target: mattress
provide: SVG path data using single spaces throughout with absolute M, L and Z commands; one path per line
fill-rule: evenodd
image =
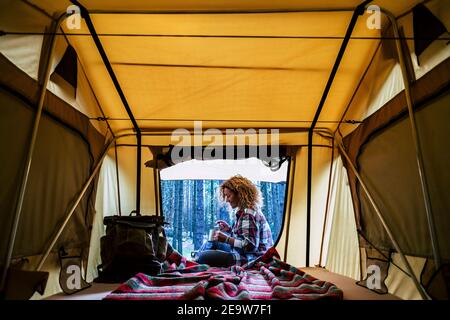
M 323 268 L 313 267 L 305 267 L 300 269 L 316 278 L 333 283 L 338 287 L 344 292 L 343 299 L 346 300 L 401 300 L 400 298 L 394 295 L 388 293 L 386 294 L 379 294 L 375 292 L 363 287 L 356 284 L 356 280 L 336 273 L 331 272 Z

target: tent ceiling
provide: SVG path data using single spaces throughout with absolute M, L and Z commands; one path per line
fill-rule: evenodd
M 231 128 L 264 126 L 268 128 L 296 127 L 308 128 L 313 118 L 352 15 L 351 9 L 363 2 L 359 0 L 325 1 L 211 1 L 100 1 L 80 1 L 90 10 L 93 23 L 131 109 L 141 128 L 178 128 L 187 126 L 186 120 L 204 120 L 203 128 Z M 130 129 L 132 125 L 84 22 L 81 30 L 68 30 L 64 23 L 62 27 L 85 69 L 94 91 L 114 131 Z M 377 39 L 351 39 L 323 110 L 317 126 L 335 129 L 379 42 Z M 350 11 L 326 12 L 291 12 L 247 14 L 191 13 L 179 14 L 135 13 L 141 11 L 243 11 L 328 9 L 337 7 L 350 9 Z M 31 0 L 30 2 L 51 15 L 65 10 L 71 3 L 67 1 Z M 420 1 L 395 1 L 372 1 L 398 15 L 404 13 Z M 369 30 L 366 26 L 367 14 L 358 20 L 352 37 L 379 37 L 379 30 Z M 132 14 L 116 13 L 124 9 L 136 12 Z
M 130 0 L 125 2 L 121 0 L 80 0 L 80 3 L 85 6 L 90 10 L 100 10 L 117 11 L 121 10 L 136 11 L 150 10 L 155 11 L 202 11 L 206 12 L 215 11 L 276 10 L 306 10 L 317 9 L 326 10 L 332 8 L 346 8 L 350 9 L 354 8 L 362 2 L 362 0 L 317 0 L 313 1 L 309 0 L 280 0 L 276 1 L 268 0 L 219 0 L 215 1 L 205 0 L 155 0 L 151 1 L 143 0 Z M 385 0 L 376 0 L 372 3 L 385 7 L 396 15 L 400 15 L 422 1 L 418 0 L 403 0 L 399 1 Z M 72 3 L 67 0 L 56 1 L 52 0 L 26 0 L 29 2 L 37 5 L 48 12 L 60 12 Z
M 230 15 L 226 14 L 204 15 L 185 14 L 181 15 L 159 14 L 93 14 L 92 19 L 103 46 L 135 117 L 143 128 L 175 125 L 168 120 L 198 119 L 204 120 L 259 121 L 273 127 L 280 127 L 279 122 L 298 121 L 295 125 L 304 128 L 310 126 L 352 15 L 351 11 L 328 13 L 286 13 Z M 368 61 L 378 41 L 365 39 L 356 41 L 349 47 L 339 73 L 342 81 L 333 84 L 330 114 L 325 121 L 338 121 Z M 97 50 L 87 49 L 93 45 L 91 37 L 82 35 L 69 36 L 69 40 L 79 53 L 81 62 L 102 66 Z M 105 112 L 111 119 L 113 129 L 122 129 L 130 125 L 124 112 L 124 108 L 117 108 L 121 103 L 118 96 L 103 89 L 109 102 L 105 104 Z M 365 20 L 361 19 L 355 30 L 354 36 L 376 37 L 379 31 L 365 28 Z M 101 83 L 108 83 L 108 75 L 100 68 L 87 68 L 90 77 Z M 323 126 L 334 127 L 336 123 L 327 123 Z M 301 37 L 297 38 L 264 38 L 269 37 Z M 88 34 L 87 30 L 79 30 L 80 34 Z

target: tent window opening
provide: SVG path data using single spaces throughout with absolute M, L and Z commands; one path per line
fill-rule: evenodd
M 256 158 L 241 160 L 190 160 L 162 170 L 160 186 L 161 190 L 162 212 L 168 225 L 166 227 L 166 235 L 170 244 L 184 256 L 191 257 L 192 252 L 196 252 L 207 239 L 209 230 L 213 228 L 217 220 L 224 220 L 231 226 L 233 222 L 233 211 L 230 205 L 222 200 L 220 196 L 220 185 L 227 179 L 239 174 L 249 179 L 257 186 L 261 193 L 262 210 L 270 226 L 274 243 L 279 238 L 282 227 L 285 210 L 286 183 L 288 171 L 288 161 L 285 161 L 277 171 L 273 171 Z

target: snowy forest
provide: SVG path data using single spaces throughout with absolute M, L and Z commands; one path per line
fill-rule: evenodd
M 166 227 L 166 235 L 173 247 L 185 256 L 190 257 L 192 251 L 198 250 L 205 240 L 210 229 L 214 228 L 215 221 L 220 220 L 226 221 L 231 225 L 233 220 L 231 216 L 231 207 L 226 203 L 220 201 L 219 191 L 222 180 L 162 180 L 161 184 L 162 208 L 165 221 L 169 223 Z M 276 241 L 281 230 L 283 218 L 286 182 L 280 182 L 276 183 L 268 182 L 255 182 L 263 197 L 263 206 L 262 210 L 267 219 L 272 231 L 274 241 Z

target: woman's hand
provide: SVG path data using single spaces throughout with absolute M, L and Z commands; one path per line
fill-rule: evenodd
M 226 234 L 220 231 L 216 231 L 218 232 L 215 232 L 213 239 L 215 241 L 222 242 L 226 242 L 226 240 L 229 236 Z
M 227 224 L 228 223 L 222 220 L 217 220 L 219 221 L 215 221 L 217 222 L 215 223 L 219 225 L 219 229 L 220 231 L 229 232 L 231 231 L 231 227 Z

